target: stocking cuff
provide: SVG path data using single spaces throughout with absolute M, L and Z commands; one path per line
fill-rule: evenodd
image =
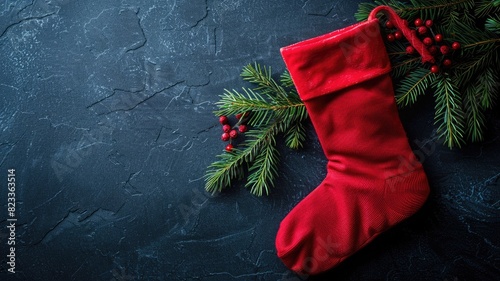
M 377 19 L 372 19 L 330 33 L 281 48 L 281 53 L 299 94 L 302 100 L 306 100 L 337 91 L 376 77 L 389 72 L 391 68 L 387 52 L 379 30 L 379 23 Z

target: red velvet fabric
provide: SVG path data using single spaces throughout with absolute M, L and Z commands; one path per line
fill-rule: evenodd
M 379 30 L 379 21 L 375 18 L 334 32 L 298 43 L 281 49 L 282 55 L 300 96 L 305 104 L 321 145 L 328 160 L 326 177 L 322 183 L 296 206 L 282 221 L 276 237 L 277 254 L 290 269 L 301 273 L 314 274 L 325 271 L 337 265 L 371 241 L 381 233 L 415 213 L 424 203 L 430 191 L 425 173 L 411 150 L 398 115 L 390 75 L 390 63 Z

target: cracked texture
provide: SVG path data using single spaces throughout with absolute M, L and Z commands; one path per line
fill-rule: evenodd
M 204 170 L 225 147 L 220 141 L 220 126 L 212 112 L 222 90 L 247 86 L 239 77 L 242 66 L 255 61 L 270 65 L 277 74 L 285 68 L 279 52 L 280 47 L 352 24 L 359 1 L 279 1 L 205 0 L 185 1 L 79 0 L 27 0 L 0 2 L 0 182 L 6 183 L 6 169 L 16 168 L 17 229 L 16 255 L 19 261 L 16 275 L 5 276 L 6 254 L 1 255 L 0 280 L 380 280 L 488 280 L 498 275 L 499 240 L 494 228 L 498 223 L 500 152 L 498 116 L 491 119 L 491 133 L 486 143 L 451 152 L 435 142 L 436 133 L 432 131 L 432 101 L 413 111 L 404 111 L 401 116 L 414 150 L 422 142 L 435 147 L 423 160 L 433 189 L 429 201 L 417 215 L 389 232 L 350 259 L 341 267 L 318 277 L 297 276 L 288 271 L 275 255 L 274 237 L 281 219 L 324 178 L 325 161 L 312 127 L 308 127 L 309 142 L 302 151 L 281 150 L 282 162 L 277 187 L 268 198 L 256 198 L 238 184 L 217 197 L 204 193 Z M 0 222 L 5 225 L 5 202 L 1 202 Z M 6 188 L 1 188 L 0 198 L 6 198 Z M 5 241 L 0 241 L 2 253 L 6 253 Z M 7 237 L 3 226 L 0 239 Z

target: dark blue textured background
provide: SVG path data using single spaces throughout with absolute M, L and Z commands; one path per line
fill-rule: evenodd
M 270 1 L 264 0 L 116 1 L 24 0 L 0 2 L 0 244 L 0 280 L 363 280 L 495 280 L 500 274 L 499 234 L 500 124 L 497 112 L 488 118 L 489 129 L 485 143 L 450 151 L 437 141 L 433 123 L 433 101 L 431 95 L 400 114 L 411 144 L 423 162 L 432 190 L 428 202 L 416 215 L 387 232 L 336 269 L 316 277 L 298 276 L 287 270 L 275 254 L 274 239 L 280 220 L 324 178 L 326 164 L 312 127 L 308 129 L 309 140 L 305 149 L 295 152 L 280 147 L 282 162 L 277 186 L 269 197 L 257 198 L 238 185 L 213 198 L 203 191 L 205 169 L 223 149 L 218 122 L 212 113 L 222 89 L 248 86 L 239 79 L 240 68 L 255 61 L 272 66 L 277 74 L 285 69 L 278 51 L 280 47 L 353 24 L 358 1 Z M 15 167 L 17 184 L 16 275 L 7 275 L 7 171 Z

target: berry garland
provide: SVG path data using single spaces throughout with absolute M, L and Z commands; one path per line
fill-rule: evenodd
M 373 9 L 379 5 L 391 6 L 401 17 L 407 19 L 407 24 L 417 35 L 434 57 L 435 63 L 422 65 L 416 51 L 405 39 L 402 33 L 391 22 L 381 17 L 386 40 L 386 46 L 390 56 L 397 103 L 400 107 L 411 106 L 423 95 L 432 93 L 435 99 L 435 121 L 439 136 L 449 148 L 458 147 L 468 142 L 478 142 L 484 139 L 489 114 L 492 110 L 499 93 L 500 37 L 500 0 L 422 0 L 402 1 L 388 0 L 361 4 L 355 16 L 359 21 L 365 20 Z M 229 142 L 216 161 L 209 166 L 205 178 L 207 191 L 214 193 L 230 187 L 234 181 L 248 175 L 246 185 L 252 193 L 258 196 L 269 193 L 278 174 L 279 154 L 276 148 L 278 135 L 284 135 L 286 145 L 294 149 L 301 148 L 306 136 L 304 123 L 307 119 L 307 111 L 299 98 L 289 74 L 283 72 L 279 84 L 271 76 L 271 69 L 256 64 L 244 67 L 241 75 L 244 80 L 256 85 L 255 89 L 243 88 L 243 92 L 226 90 L 217 104 L 220 109 L 215 112 L 222 126 L 222 141 Z M 236 123 L 231 127 L 232 118 L 234 114 Z

